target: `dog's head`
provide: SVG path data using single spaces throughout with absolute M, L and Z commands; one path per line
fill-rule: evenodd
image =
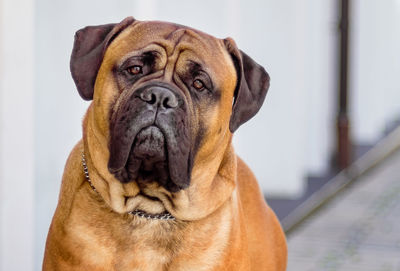
M 269 77 L 265 70 L 244 53 L 239 50 L 231 39 L 218 39 L 194 29 L 170 23 L 137 21 L 130 17 L 120 23 L 87 27 L 77 32 L 71 59 L 71 71 L 78 90 L 84 100 L 93 100 L 87 118 L 86 134 L 92 137 L 87 143 L 89 149 L 101 149 L 99 157 L 93 157 L 94 151 L 89 150 L 98 170 L 106 164 L 108 172 L 101 175 L 110 183 L 119 183 L 122 187 L 131 184 L 138 188 L 137 193 L 162 202 L 171 213 L 188 219 L 203 216 L 215 207 L 189 216 L 189 206 L 195 206 L 195 199 L 213 202 L 208 194 L 212 191 L 229 195 L 234 187 L 234 174 L 226 169 L 234 167 L 234 155 L 230 147 L 232 133 L 241 125 L 257 113 L 263 102 L 269 86 Z M 215 181 L 217 174 L 228 180 Z M 127 198 L 136 198 L 133 194 Z

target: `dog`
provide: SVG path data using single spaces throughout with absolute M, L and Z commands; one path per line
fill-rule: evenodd
M 84 100 L 92 100 L 83 121 L 83 136 L 72 151 L 66 163 L 57 207 L 48 233 L 42 270 L 147 270 L 285 270 L 287 254 L 285 236 L 274 213 L 265 202 L 255 178 L 251 171 L 235 153 L 232 144 L 232 136 L 239 126 L 251 118 L 259 111 L 268 90 L 270 80 L 266 70 L 240 50 L 231 38 L 219 39 L 194 29 L 177 24 L 154 21 L 139 21 L 129 17 L 119 23 L 86 27 L 76 33 L 70 64 L 71 73 L 79 93 Z

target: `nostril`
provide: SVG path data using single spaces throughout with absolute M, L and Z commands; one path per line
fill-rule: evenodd
M 178 106 L 178 100 L 174 93 L 168 89 L 160 87 L 152 87 L 148 89 L 147 89 L 140 94 L 140 99 L 150 105 L 154 106 L 158 106 L 163 108 L 166 109 L 174 108 Z
M 153 104 L 156 103 L 157 99 L 156 95 L 153 93 L 151 94 L 151 98 L 148 102 L 149 104 Z
M 166 94 L 163 99 L 162 104 L 163 107 L 166 108 L 174 108 L 178 106 L 178 102 L 177 99 L 174 94 L 170 93 L 166 93 Z
M 169 104 L 169 99 L 170 98 L 166 97 L 163 102 L 163 107 L 166 108 L 170 108 L 171 106 Z

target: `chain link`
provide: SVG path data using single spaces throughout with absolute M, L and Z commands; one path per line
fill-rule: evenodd
M 169 212 L 165 212 L 158 214 L 150 214 L 145 212 L 141 210 L 135 210 L 128 213 L 134 215 L 144 218 L 149 219 L 166 220 L 175 220 L 175 219 Z
M 150 214 L 145 212 L 141 210 L 135 210 L 128 213 L 142 218 L 143 218 L 151 220 L 175 220 L 175 216 L 174 218 L 168 211 L 158 214 Z M 87 181 L 93 190 L 98 193 L 98 192 L 94 186 L 89 176 L 88 168 L 86 162 L 85 155 L 82 151 L 82 164 L 84 173 Z

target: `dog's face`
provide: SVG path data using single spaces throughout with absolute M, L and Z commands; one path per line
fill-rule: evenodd
M 212 150 L 227 137 L 228 127 L 234 89 L 236 84 L 236 72 L 230 57 L 221 41 L 206 35 L 171 24 L 153 22 L 145 23 L 137 22 L 120 34 L 108 48 L 98 76 L 105 79 L 102 85 L 96 85 L 95 100 L 99 99 L 102 110 L 106 110 L 109 123 L 109 142 L 110 154 L 108 166 L 110 171 L 122 182 L 140 181 L 147 182 L 155 181 L 172 193 L 189 186 L 193 164 L 198 151 L 202 149 L 204 141 Z M 212 155 L 209 150 L 206 154 L 203 149 L 202 156 Z M 218 132 L 223 133 L 223 136 L 218 136 Z M 212 59 L 219 59 L 218 63 Z M 108 96 L 101 93 L 108 92 Z
M 221 40 L 196 30 L 175 24 L 159 22 L 141 22 L 128 18 L 119 24 L 85 28 L 77 33 L 71 63 L 72 74 L 82 97 L 93 100 L 87 124 L 95 137 L 105 140 L 89 140 L 88 148 L 102 148 L 104 155 L 91 160 L 102 160 L 99 166 L 106 164 L 111 177 L 106 177 L 106 182 L 135 187 L 127 198 L 137 205 L 130 208 L 147 208 L 149 212 L 168 210 L 176 216 L 188 219 L 204 216 L 229 196 L 234 186 L 234 172 L 223 172 L 223 165 L 234 164 L 234 155 L 229 147 L 232 133 L 241 124 L 253 116 L 260 108 L 269 85 L 269 78 L 265 71 L 247 56 L 239 51 L 230 39 Z M 193 214 L 198 201 L 209 201 L 214 206 Z M 208 198 L 210 192 L 219 192 L 217 202 Z M 216 183 L 217 174 L 222 178 Z

